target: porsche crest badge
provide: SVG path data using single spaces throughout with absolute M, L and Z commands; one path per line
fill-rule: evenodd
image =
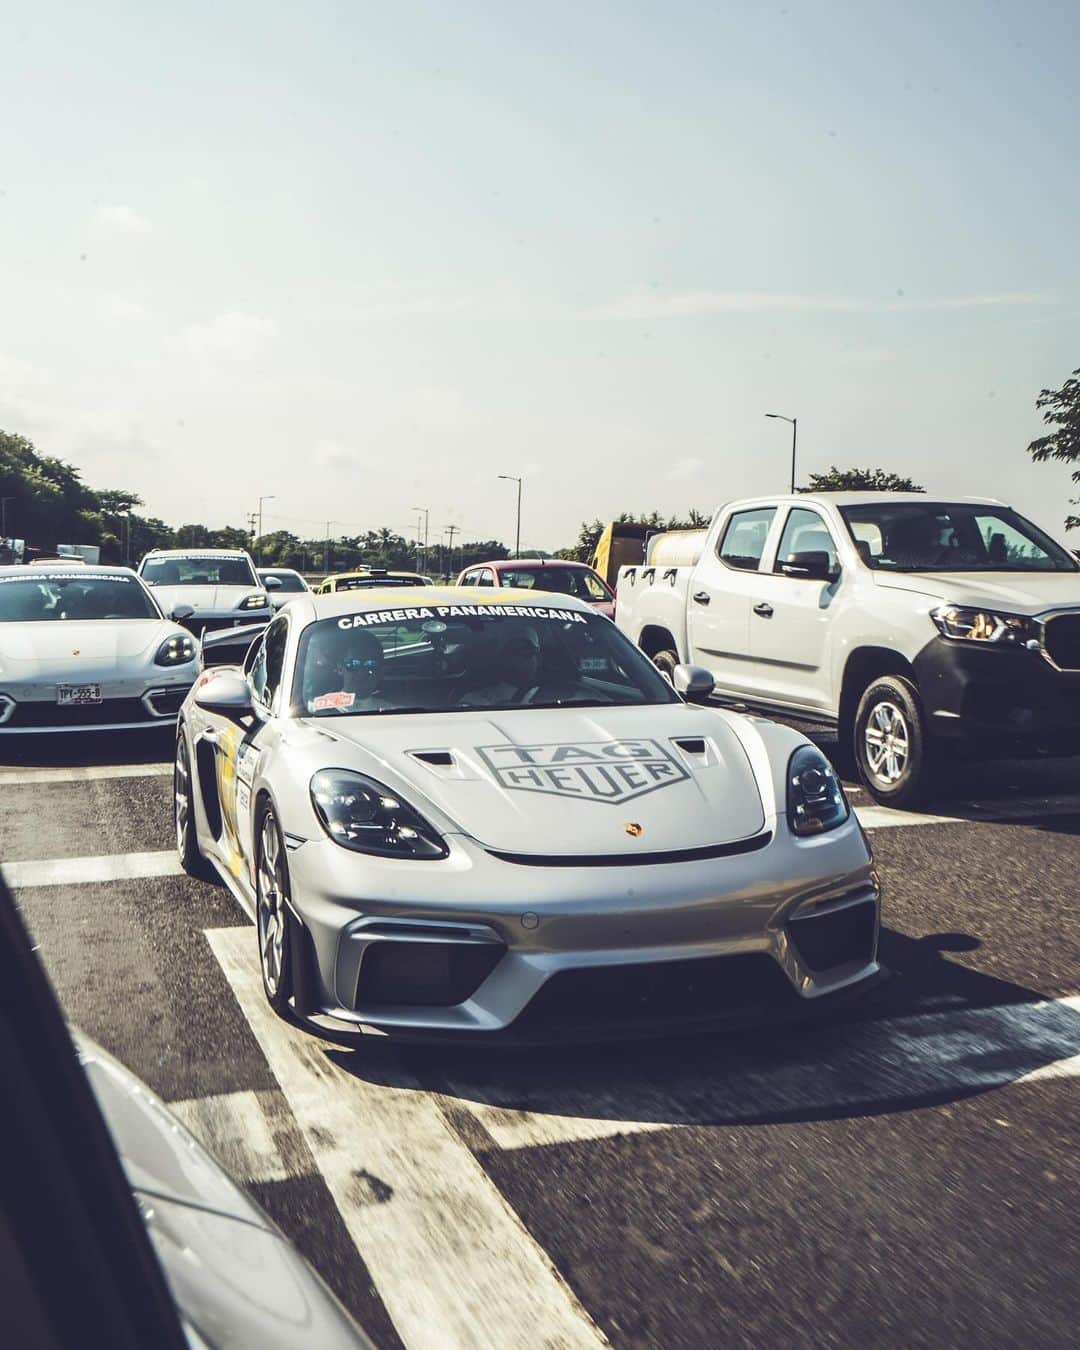
M 636 822 L 627 822 L 623 827 L 625 832 L 632 837 L 638 837 L 643 833 L 643 828 L 641 824 Z

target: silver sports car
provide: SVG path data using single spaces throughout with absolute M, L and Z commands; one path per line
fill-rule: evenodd
M 878 973 L 879 884 L 865 837 L 824 755 L 791 728 L 706 706 L 712 677 L 696 667 L 678 667 L 670 684 L 613 625 L 581 601 L 562 595 L 440 587 L 296 598 L 252 645 L 243 665 L 205 670 L 181 709 L 175 771 L 176 835 L 182 863 L 193 872 L 211 862 L 255 920 L 265 993 L 275 1010 L 394 1033 L 503 1032 L 538 1038 L 600 1026 L 617 1029 L 787 1007 L 869 981 Z
M 61 562 L 48 567 L 0 566 L 0 736 L 82 730 L 117 730 L 175 725 L 178 709 L 199 672 L 196 642 L 176 621 L 165 618 L 152 595 L 130 568 L 84 565 L 76 566 Z

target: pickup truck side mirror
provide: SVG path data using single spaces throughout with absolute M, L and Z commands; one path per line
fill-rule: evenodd
M 780 562 L 779 569 L 783 575 L 798 579 L 829 581 L 835 580 L 839 573 L 839 567 L 833 565 L 829 554 L 822 549 L 791 553 L 787 560 Z
M 672 684 L 676 691 L 690 703 L 702 703 L 707 701 L 713 693 L 715 682 L 711 672 L 700 666 L 688 664 L 677 664 L 672 671 Z

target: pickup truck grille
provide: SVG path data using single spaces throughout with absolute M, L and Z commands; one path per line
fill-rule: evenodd
M 1067 614 L 1049 618 L 1045 626 L 1045 648 L 1048 658 L 1059 668 L 1065 670 L 1080 670 L 1080 614 Z

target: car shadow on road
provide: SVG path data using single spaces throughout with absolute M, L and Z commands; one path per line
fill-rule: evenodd
M 488 1117 L 498 1130 L 516 1119 L 537 1142 L 544 1142 L 543 1117 L 571 1118 L 605 1133 L 602 1122 L 632 1126 L 763 1124 L 878 1115 L 955 1101 L 1001 1087 L 1080 1054 L 1080 1003 L 1048 1000 L 1036 991 L 964 966 L 946 955 L 977 950 L 980 942 L 968 934 L 937 934 L 918 939 L 884 929 L 881 955 L 892 977 L 863 999 L 836 1010 L 805 1004 L 799 1018 L 770 1027 L 718 1027 L 710 1033 L 617 1043 L 504 1048 L 425 1045 L 387 1054 L 384 1043 L 362 1042 L 356 1049 L 326 1048 L 330 1058 L 347 1071 L 387 1086 L 433 1091 L 470 1107 L 482 1127 Z
M 175 746 L 175 727 L 148 730 L 36 735 L 0 735 L 0 770 L 5 767 L 20 768 L 79 767 L 103 765 L 116 766 L 172 762 Z

